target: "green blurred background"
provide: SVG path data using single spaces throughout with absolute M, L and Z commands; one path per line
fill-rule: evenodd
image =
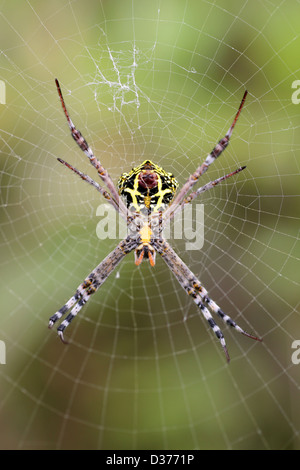
M 27 449 L 212 449 L 291 449 L 299 448 L 300 413 L 299 408 L 300 365 L 291 362 L 293 340 L 300 340 L 299 307 L 299 197 L 300 105 L 292 103 L 293 82 L 300 79 L 299 56 L 300 45 L 299 2 L 154 0 L 1 2 L 1 37 L 0 78 L 6 86 L 6 104 L 0 104 L 1 272 L 0 340 L 6 343 L 6 364 L 0 364 L 0 447 Z M 144 262 L 137 270 L 130 254 L 67 330 L 70 346 L 63 346 L 54 332 L 47 330 L 48 318 L 65 303 L 88 273 L 115 247 L 116 240 L 99 240 L 96 235 L 99 194 L 57 162 L 59 156 L 94 177 L 95 173 L 71 138 L 55 89 L 54 78 L 59 78 L 71 117 L 115 181 L 121 173 L 148 158 L 175 174 L 181 184 L 228 129 L 246 87 L 250 93 L 228 149 L 203 178 L 205 183 L 245 164 L 245 172 L 202 196 L 205 207 L 205 244 L 201 251 L 185 251 L 185 240 L 172 240 L 172 245 L 208 289 L 212 298 L 245 329 L 263 338 L 263 343 L 256 343 L 223 327 L 232 360 L 229 366 L 219 345 L 191 300 L 182 291 L 160 259 L 154 269 Z

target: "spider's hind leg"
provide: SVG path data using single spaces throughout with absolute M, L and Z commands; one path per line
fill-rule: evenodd
M 154 240 L 153 245 L 156 250 L 162 257 L 173 273 L 182 287 L 188 295 L 190 295 L 196 304 L 200 309 L 202 314 L 219 340 L 224 351 L 228 362 L 230 360 L 223 333 L 216 323 L 212 316 L 211 312 L 217 314 L 224 322 L 232 327 L 237 331 L 255 340 L 261 341 L 262 340 L 247 333 L 240 327 L 227 315 L 219 307 L 208 295 L 207 290 L 204 288 L 196 277 L 170 246 L 166 240 L 161 239 L 159 240 Z
M 196 289 L 192 288 L 181 283 L 189 296 L 190 294 L 196 304 L 200 309 L 202 314 L 206 320 L 220 342 L 226 357 L 227 362 L 230 362 L 230 358 L 223 333 L 213 318 L 210 312 L 204 304 L 199 294 Z
M 58 320 L 70 310 L 77 301 L 79 297 L 79 295 L 77 291 L 74 296 L 72 296 L 66 304 L 53 315 L 50 317 L 48 327 L 51 329 Z
M 196 285 L 196 290 L 197 290 L 201 289 L 202 295 L 200 294 L 204 302 L 210 307 L 211 311 L 219 316 L 224 322 L 225 323 L 233 328 L 240 333 L 250 338 L 258 341 L 262 341 L 263 340 L 259 338 L 248 333 L 239 326 L 229 315 L 225 314 L 219 306 L 207 295 L 207 292 L 199 283 L 197 287 Z
M 57 329 L 58 335 L 62 341 L 63 343 L 68 344 L 68 343 L 64 338 L 64 334 L 63 336 L 64 331 L 75 317 L 81 309 L 86 303 L 88 301 L 91 294 L 87 295 L 83 295 L 72 309 L 71 311 L 66 318 L 62 322 Z
M 52 328 L 57 321 L 71 309 L 70 313 L 67 316 L 62 322 L 57 329 L 60 338 L 65 344 L 64 335 L 63 336 L 64 331 L 93 294 L 99 289 L 123 258 L 129 253 L 137 247 L 137 242 L 129 236 L 127 238 L 120 242 L 114 250 L 91 272 L 82 284 L 80 284 L 73 297 L 70 298 L 68 302 L 49 319 L 49 328 Z
M 58 320 L 63 316 L 71 309 L 71 311 L 64 321 L 60 325 L 57 329 L 59 337 L 61 338 L 62 342 L 67 343 L 64 338 L 63 333 L 66 327 L 70 324 L 73 319 L 85 304 L 88 300 L 91 295 L 97 290 L 91 286 L 92 282 L 88 277 L 77 289 L 76 292 L 62 308 L 57 311 L 54 315 L 50 317 L 48 327 L 51 329 Z

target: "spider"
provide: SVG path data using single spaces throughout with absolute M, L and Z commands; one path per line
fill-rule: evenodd
M 163 236 L 162 232 L 165 225 L 179 211 L 189 204 L 198 196 L 221 182 L 245 169 L 245 165 L 234 171 L 206 184 L 195 191 L 191 191 L 198 180 L 227 147 L 234 128 L 245 102 L 247 90 L 244 94 L 238 110 L 232 123 L 225 137 L 220 140 L 204 161 L 189 178 L 175 197 L 178 184 L 172 173 L 168 173 L 148 159 L 128 173 L 123 173 L 118 182 L 117 189 L 107 171 L 101 164 L 80 132 L 74 125 L 68 113 L 58 80 L 55 79 L 58 95 L 72 135 L 76 143 L 85 154 L 103 182 L 106 186 L 107 190 L 91 178 L 62 159 L 58 158 L 60 162 L 97 190 L 121 215 L 126 221 L 128 228 L 128 236 L 118 244 L 114 250 L 93 270 L 79 286 L 74 294 L 49 320 L 49 329 L 68 312 L 68 314 L 57 329 L 60 338 L 65 344 L 64 331 L 94 293 L 101 287 L 108 277 L 127 254 L 134 251 L 135 263 L 138 267 L 143 260 L 148 260 L 151 266 L 155 266 L 156 252 L 160 255 L 175 276 L 181 286 L 193 300 L 217 337 L 224 351 L 228 362 L 230 358 L 223 333 L 211 315 L 217 314 L 225 323 L 244 335 L 255 340 L 262 341 L 245 331 L 210 298 L 207 291 L 197 278 L 175 252 Z

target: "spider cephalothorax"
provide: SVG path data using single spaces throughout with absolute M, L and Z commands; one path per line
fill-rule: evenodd
M 75 293 L 49 320 L 49 329 L 62 317 L 69 312 L 58 328 L 59 337 L 64 342 L 64 331 L 93 294 L 98 290 L 108 277 L 127 254 L 134 251 L 136 265 L 140 264 L 143 259 L 148 259 L 152 267 L 155 265 L 155 256 L 157 252 L 173 273 L 181 286 L 193 300 L 219 340 L 229 362 L 229 356 L 223 334 L 213 318 L 211 313 L 218 315 L 226 324 L 231 326 L 237 331 L 253 339 L 258 340 L 258 338 L 247 333 L 240 327 L 208 296 L 208 292 L 196 277 L 163 237 L 162 232 L 164 225 L 179 211 L 205 191 L 210 189 L 226 179 L 242 171 L 246 167 L 241 167 L 232 172 L 206 184 L 195 191 L 191 191 L 193 187 L 208 168 L 220 155 L 227 146 L 245 101 L 247 92 L 245 92 L 237 113 L 225 137 L 219 141 L 203 162 L 188 179 L 174 199 L 178 184 L 173 175 L 166 172 L 148 159 L 128 173 L 123 173 L 119 180 L 117 189 L 108 173 L 97 158 L 80 132 L 75 127 L 67 111 L 59 84 L 56 79 L 56 84 L 61 103 L 73 138 L 97 171 L 99 176 L 106 186 L 107 190 L 91 178 L 60 158 L 58 160 L 95 188 L 115 209 L 126 221 L 129 234 L 87 277 L 78 287 Z
M 123 173 L 118 182 L 119 194 L 124 197 L 127 207 L 137 212 L 141 211 L 147 213 L 161 211 L 163 211 L 172 200 L 175 194 L 178 184 L 172 173 L 168 173 L 160 167 L 149 160 L 145 160 L 142 164 L 134 168 L 128 173 Z

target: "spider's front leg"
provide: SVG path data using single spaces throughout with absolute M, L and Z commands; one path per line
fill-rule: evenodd
M 206 191 L 213 188 L 223 181 L 231 177 L 244 170 L 247 166 L 243 166 L 232 172 L 214 180 L 207 183 L 195 191 L 191 193 L 182 201 L 180 205 L 175 206 L 172 210 L 172 212 L 167 215 L 163 214 L 163 220 L 161 226 L 161 231 L 162 231 L 167 222 L 174 217 L 177 212 L 181 211 L 197 197 Z
M 102 180 L 106 185 L 112 197 L 116 203 L 119 211 L 123 217 L 127 220 L 128 214 L 127 208 L 122 200 L 119 196 L 119 194 L 110 176 L 105 168 L 101 164 L 94 154 L 88 143 L 82 135 L 80 131 L 76 128 L 71 119 L 67 110 L 62 93 L 59 83 L 56 78 L 55 81 L 58 93 L 62 106 L 65 115 L 73 138 L 82 151 L 85 153 L 93 167 L 97 170 L 98 174 Z M 69 164 L 69 168 L 71 167 Z
M 182 202 L 186 196 L 193 187 L 197 182 L 202 175 L 206 172 L 208 168 L 222 153 L 228 145 L 233 131 L 240 114 L 244 105 L 248 91 L 247 93 L 247 89 L 244 94 L 238 110 L 232 123 L 226 134 L 217 144 L 213 149 L 207 156 L 205 160 L 188 179 L 179 192 L 170 206 L 165 212 L 165 219 L 168 220 L 173 217 L 174 213 Z
M 59 336 L 64 343 L 67 343 L 64 338 L 64 331 L 81 309 L 95 292 L 99 289 L 123 258 L 134 249 L 137 247 L 138 243 L 133 238 L 129 236 L 125 240 L 121 241 L 115 249 L 90 273 L 83 283 L 80 284 L 75 293 L 62 308 L 49 318 L 49 328 L 52 328 L 57 321 L 70 310 L 70 312 L 57 329 Z
M 224 313 L 218 305 L 209 297 L 206 289 L 204 288 L 196 277 L 186 265 L 165 240 L 161 239 L 155 239 L 152 243 L 156 251 L 160 254 L 183 288 L 193 299 L 196 304 L 219 340 L 229 363 L 230 359 L 223 333 L 214 320 L 210 312 L 206 306 L 207 305 L 213 313 L 217 314 L 224 322 L 240 333 L 255 340 L 261 341 L 262 340 L 244 331 L 231 317 Z

